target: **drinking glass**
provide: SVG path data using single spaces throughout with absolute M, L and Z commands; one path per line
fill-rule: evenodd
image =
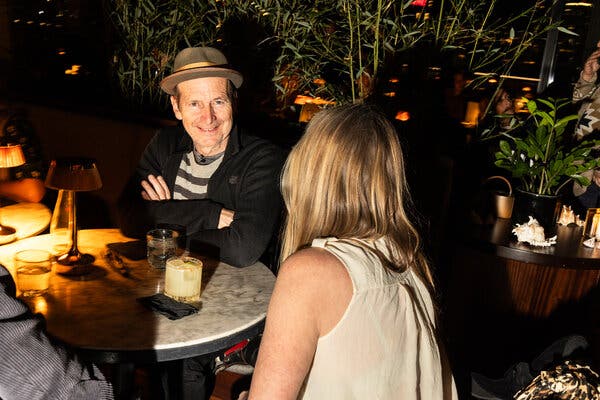
M 50 252 L 43 250 L 30 249 L 17 252 L 14 257 L 16 273 L 16 280 L 17 286 L 23 297 L 30 297 L 42 295 L 46 293 L 49 287 L 49 283 L 52 269 L 52 256 Z
M 150 265 L 155 268 L 164 270 L 167 259 L 176 255 L 177 245 L 178 232 L 170 229 L 155 229 L 147 232 L 147 258 Z
M 165 281 L 165 295 L 182 302 L 195 302 L 199 301 L 201 292 L 202 262 L 195 258 L 187 256 L 169 258 L 166 264 Z

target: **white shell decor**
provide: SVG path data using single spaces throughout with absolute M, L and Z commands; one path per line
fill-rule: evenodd
M 557 222 L 558 224 L 566 226 L 573 223 L 579 226 L 583 226 L 584 222 L 579 216 L 574 214 L 574 212 L 571 207 L 572 206 L 563 205 L 561 211 L 559 218 Z
M 516 235 L 519 242 L 526 242 L 533 246 L 538 246 L 545 247 L 550 246 L 556 243 L 556 235 L 548 239 L 545 238 L 544 229 L 535 218 L 529 215 L 529 221 L 525 223 L 516 225 L 512 232 Z
M 596 239 L 593 237 L 588 239 L 584 241 L 583 240 L 583 245 L 590 248 L 594 248 L 598 247 L 598 244 L 596 243 Z

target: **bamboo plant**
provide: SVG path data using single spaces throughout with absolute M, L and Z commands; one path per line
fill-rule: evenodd
M 483 70 L 501 75 L 508 73 L 522 54 L 549 30 L 557 27 L 559 22 L 550 20 L 544 1 L 537 0 L 508 15 L 497 8 L 497 0 L 483 2 L 472 0 L 441 0 L 432 6 L 418 7 L 413 5 L 413 0 L 316 0 L 308 2 L 300 0 L 110 0 L 109 14 L 121 38 L 121 46 L 115 50 L 115 72 L 122 92 L 134 103 L 156 104 L 165 101 L 156 84 L 169 71 L 176 52 L 183 46 L 210 45 L 220 47 L 229 47 L 223 27 L 232 20 L 246 19 L 255 22 L 264 28 L 264 35 L 256 46 L 271 49 L 277 54 L 273 70 L 272 82 L 281 106 L 285 108 L 296 93 L 327 98 L 338 104 L 363 101 L 371 95 L 391 59 L 408 50 L 417 48 L 464 58 L 469 71 Z M 523 31 L 514 30 L 517 25 L 526 27 Z

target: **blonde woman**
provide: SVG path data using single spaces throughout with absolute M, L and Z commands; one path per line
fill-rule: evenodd
M 433 285 L 430 271 L 422 253 L 418 234 L 405 212 L 409 198 L 403 164 L 403 154 L 393 126 L 379 113 L 365 104 L 334 108 L 318 113 L 309 124 L 304 135 L 289 155 L 282 176 L 282 192 L 288 212 L 282 248 L 282 264 L 268 311 L 265 330 L 249 395 L 249 399 L 452 399 L 457 397 L 452 376 L 436 337 L 436 318 L 432 295 Z

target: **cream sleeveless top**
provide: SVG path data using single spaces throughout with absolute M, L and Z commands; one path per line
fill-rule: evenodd
M 382 264 L 375 253 L 368 249 L 374 247 L 387 254 L 383 239 L 375 241 L 360 241 L 366 248 L 360 246 L 358 241 L 338 240 L 334 238 L 313 240 L 312 246 L 325 249 L 337 257 L 346 268 L 353 283 L 353 293 L 350 303 L 338 324 L 329 332 L 319 339 L 313 362 L 300 394 L 299 399 L 333 400 L 370 399 L 421 399 L 426 400 L 458 398 L 453 378 L 445 357 L 438 347 L 435 332 L 434 306 L 430 295 L 421 279 L 410 268 L 402 273 L 389 272 Z

